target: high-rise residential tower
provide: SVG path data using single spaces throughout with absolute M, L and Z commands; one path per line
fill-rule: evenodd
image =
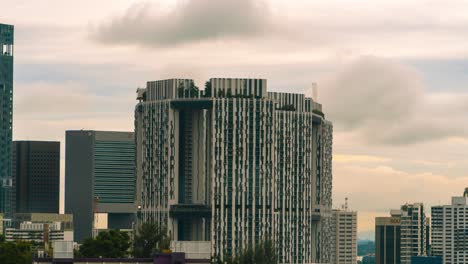
M 345 209 L 333 210 L 332 213 L 332 222 L 331 227 L 332 233 L 331 264 L 353 264 L 357 263 L 357 211 L 351 211 L 346 208 Z
M 206 241 L 211 244 L 211 256 L 218 257 L 234 254 L 250 244 L 272 238 L 278 246 L 279 263 L 301 263 L 330 262 L 332 186 L 331 162 L 332 152 L 332 124 L 324 118 L 320 104 L 301 94 L 268 92 L 266 79 L 246 79 L 214 78 L 207 82 L 202 94 L 190 79 L 173 79 L 148 82 L 146 88 L 137 91 L 139 101 L 135 111 L 135 133 L 137 145 L 137 158 L 138 204 L 141 208 L 140 221 L 156 220 L 166 226 L 174 241 Z
M 14 28 L 12 25 L 0 24 L 0 213 L 4 213 L 6 217 L 11 217 L 12 211 L 12 162 L 12 130 L 13 120 L 12 116 L 13 110 L 13 55 L 14 33 Z
M 60 142 L 34 141 L 14 141 L 13 146 L 13 182 L 15 198 L 14 203 L 14 209 L 15 213 L 59 213 L 60 174 Z
M 135 145 L 133 132 L 93 131 L 80 130 L 66 132 L 66 158 L 65 181 L 65 212 L 74 216 L 74 240 L 80 243 L 85 239 L 94 235 L 97 229 L 131 229 L 135 220 L 136 209 L 135 204 Z M 107 227 L 98 226 L 100 219 L 104 219 L 107 214 Z
M 402 206 L 400 210 L 390 210 L 391 217 L 376 217 L 376 264 L 411 264 L 411 256 L 423 256 L 427 255 L 428 243 L 429 239 L 428 234 L 428 222 L 425 213 L 423 203 L 415 203 L 413 204 L 406 204 Z
M 460 197 L 452 197 L 452 201 L 450 205 L 434 206 L 431 208 L 432 232 L 432 255 L 442 257 L 443 263 L 450 264 L 455 264 L 468 263 L 468 200 L 467 189 L 465 189 L 464 195 Z

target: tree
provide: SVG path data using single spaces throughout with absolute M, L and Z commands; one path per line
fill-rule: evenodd
M 291 104 L 292 105 L 284 105 L 278 108 L 277 109 L 277 110 L 288 111 L 294 111 L 296 110 L 295 106 Z
M 22 241 L 14 242 L 5 242 L 4 240 L 0 242 L 0 263 L 5 264 L 28 264 L 32 263 L 32 248 L 30 243 Z
M 218 263 L 237 264 L 271 264 L 278 263 L 277 249 L 272 240 L 268 239 L 256 244 L 255 246 L 249 245 L 236 255 L 231 257 L 225 256 L 222 262 L 219 258 L 215 258 L 212 262 L 218 264 Z
M 232 98 L 232 93 L 231 88 L 228 88 L 227 90 L 226 97 L 231 98 Z
M 155 221 L 143 222 L 139 227 L 136 234 L 134 240 L 134 251 L 133 253 L 135 257 L 150 257 L 154 253 L 162 252 L 165 250 L 169 250 L 170 246 L 170 238 L 167 233 L 167 229 L 158 225 Z
M 178 98 L 183 98 L 184 96 L 184 90 L 185 90 L 183 85 L 184 84 L 180 83 L 178 89 Z
M 206 81 L 205 85 L 205 89 L 204 96 L 207 97 L 211 97 L 212 93 L 211 83 L 210 81 Z
M 193 98 L 197 98 L 199 95 L 199 88 L 195 85 L 193 81 L 190 81 L 190 84 L 188 90 L 188 97 Z
M 108 231 L 104 231 L 100 232 L 96 238 L 87 238 L 84 242 L 80 247 L 78 252 L 81 257 L 95 258 L 99 257 L 116 258 L 120 258 L 128 256 L 128 251 L 131 245 L 129 236 L 126 232 L 122 232 L 118 230 L 112 230 Z

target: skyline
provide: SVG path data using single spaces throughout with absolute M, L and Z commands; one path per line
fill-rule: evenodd
M 440 6 L 434 1 L 378 3 L 360 1 L 354 6 L 339 7 L 340 0 L 327 5 L 299 2 L 294 7 L 278 1 L 265 2 L 260 9 L 251 1 L 243 0 L 241 6 L 250 10 L 246 20 L 235 24 L 244 13 L 239 9 L 224 13 L 236 27 L 229 27 L 222 23 L 213 31 L 194 32 L 190 38 L 146 27 L 131 36 L 130 44 L 113 35 L 135 29 L 138 23 L 127 23 L 128 28 L 122 28 L 118 22 L 131 20 L 157 25 L 176 10 L 196 21 L 197 15 L 205 15 L 207 1 L 186 1 L 186 5 L 164 2 L 161 13 L 154 3 L 143 4 L 139 1 L 111 1 L 70 3 L 64 4 L 59 1 L 48 1 L 53 7 L 46 16 L 49 5 L 25 1 L 8 2 L 3 4 L 9 11 L 1 22 L 15 25 L 14 140 L 60 140 L 64 147 L 65 130 L 82 129 L 133 131 L 133 109 L 136 104 L 135 89 L 148 81 L 169 77 L 194 78 L 200 88 L 209 77 L 221 76 L 267 78 L 272 91 L 305 92 L 316 81 L 319 88 L 318 101 L 323 104 L 326 115 L 335 125 L 334 142 L 334 206 L 338 207 L 348 196 L 351 209 L 359 211 L 359 233 L 370 232 L 374 227 L 374 218 L 406 202 L 424 202 L 426 206 L 448 203 L 450 197 L 459 195 L 468 181 L 468 159 L 463 157 L 468 141 L 467 117 L 462 114 L 467 110 L 468 93 L 462 89 L 468 83 L 465 45 L 467 40 L 462 34 L 467 21 L 463 14 L 468 5 L 458 0 Z M 190 27 L 176 19 L 164 27 L 191 31 Z M 232 10 L 232 6 L 224 2 L 215 4 L 218 10 Z M 394 19 L 391 12 L 384 12 L 388 7 L 402 15 Z M 309 10 L 317 10 L 318 17 L 309 17 Z M 427 4 L 428 8 L 414 12 L 419 5 Z M 156 34 L 158 38 L 144 38 L 145 34 Z M 211 15 L 212 21 L 220 21 L 216 16 Z M 137 20 L 135 14 L 144 14 Z M 257 22 L 256 16 L 265 17 Z M 62 21 L 59 27 L 54 21 Z

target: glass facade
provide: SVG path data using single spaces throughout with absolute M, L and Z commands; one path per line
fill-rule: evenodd
M 0 107 L 0 213 L 6 214 L 7 216 L 11 214 L 12 210 L 12 134 L 13 90 L 13 52 L 14 28 L 10 25 L 0 24 Z
M 95 144 L 94 163 L 94 189 L 95 197 L 98 197 L 100 203 L 133 203 L 135 199 L 135 146 L 134 142 L 124 141 L 104 141 L 96 140 Z

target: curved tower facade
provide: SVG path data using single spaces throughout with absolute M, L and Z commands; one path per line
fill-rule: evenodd
M 208 81 L 202 93 L 189 79 L 174 79 L 148 82 L 146 88 L 138 90 L 138 102 L 135 112 L 135 133 L 137 145 L 137 173 L 138 203 L 140 207 L 140 221 L 156 220 L 167 227 L 173 241 L 205 241 L 211 244 L 211 256 L 218 257 L 234 254 L 248 245 L 267 239 L 273 239 L 278 248 L 279 263 L 309 263 L 328 262 L 330 257 L 330 229 L 332 181 L 331 165 L 332 139 L 332 124 L 324 118 L 320 104 L 301 94 L 268 92 L 266 79 L 213 78 Z

